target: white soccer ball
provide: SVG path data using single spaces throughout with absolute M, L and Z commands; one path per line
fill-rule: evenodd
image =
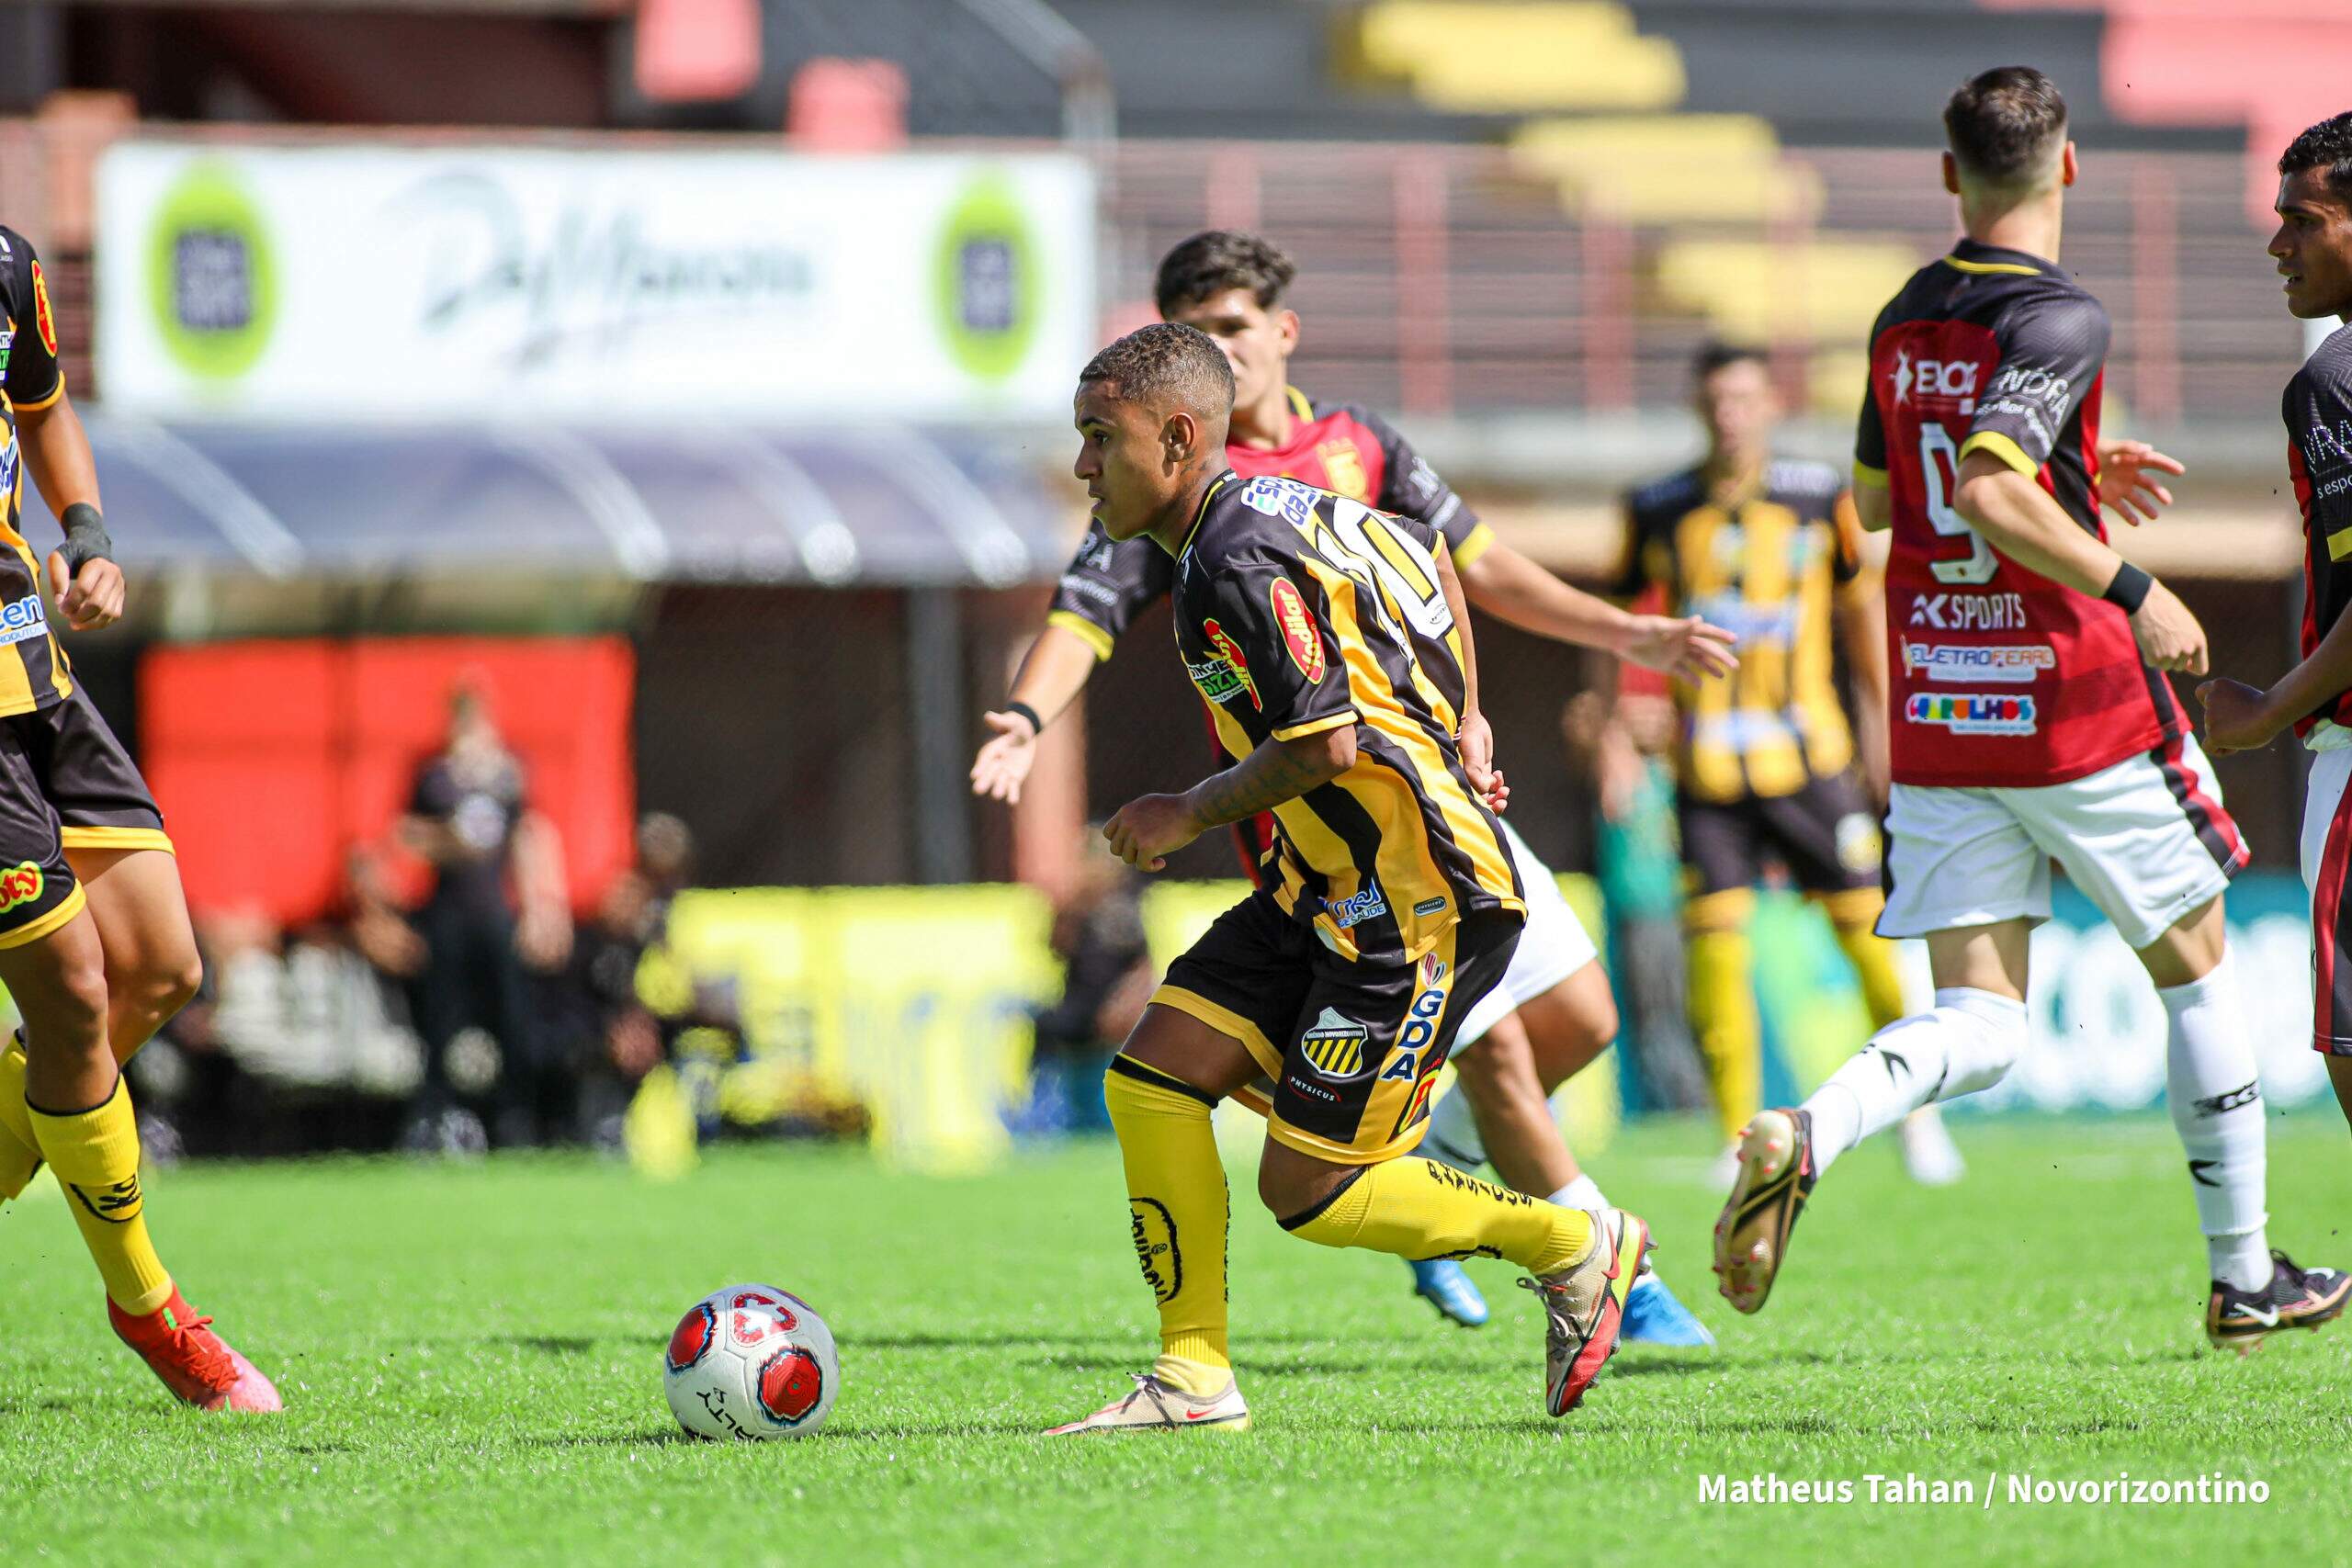
M 673 1412 L 686 1432 L 707 1439 L 759 1439 L 804 1437 L 822 1427 L 832 1407 L 841 1375 L 830 1327 L 804 1301 L 776 1287 L 748 1283 L 714 1292 L 687 1311 L 670 1338 L 664 1363 L 664 1386 Z

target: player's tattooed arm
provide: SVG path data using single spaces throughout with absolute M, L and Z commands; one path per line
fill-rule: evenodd
M 1355 762 L 1356 744 L 1352 722 L 1283 740 L 1269 739 L 1255 747 L 1247 758 L 1182 794 L 1144 795 L 1122 807 L 1105 825 L 1103 832 L 1114 852 L 1127 863 L 1150 871 L 1164 869 L 1165 858 L 1211 829 L 1241 820 L 1299 797 L 1341 775 Z

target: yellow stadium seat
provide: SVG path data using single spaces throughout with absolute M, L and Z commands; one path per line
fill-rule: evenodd
M 1702 313 L 1722 334 L 1752 342 L 1800 336 L 1816 343 L 1860 344 L 1882 305 L 1905 282 L 1921 260 L 1910 245 L 1897 242 L 1826 241 L 1815 239 L 1783 247 L 1762 240 L 1670 239 L 1658 254 L 1654 277 L 1666 303 Z
M 1639 35 L 1629 9 L 1614 0 L 1562 0 L 1550 4 L 1450 3 L 1446 0 L 1382 0 L 1363 12 L 1357 40 L 1361 59 L 1375 74 L 1406 79 L 1417 97 L 1433 108 L 1455 112 L 1508 113 L 1548 109 L 1636 110 L 1669 107 L 1682 100 L 1687 84 L 1680 55 L 1670 40 Z
M 1637 223 L 1811 221 L 1820 209 L 1823 190 L 1817 175 L 1811 167 L 1783 160 L 1770 125 L 1756 116 L 1693 114 L 1540 120 L 1524 127 L 1510 143 L 1514 159 L 1525 171 L 1558 185 L 1564 209 Z

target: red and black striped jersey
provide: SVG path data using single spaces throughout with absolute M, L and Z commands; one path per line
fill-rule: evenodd
M 5 495 L 5 517 L 0 523 L 0 717 L 34 711 L 65 700 L 74 691 L 69 666 L 47 623 L 40 563 L 21 533 L 21 501 L 25 474 L 17 423 L 18 413 L 51 408 L 65 392 L 53 314 L 40 265 L 30 243 L 12 230 L 0 226 L 0 418 L 6 418 L 5 447 L 0 447 L 0 495 Z
M 2289 434 L 2289 466 L 2306 537 L 2304 604 L 2301 629 L 2301 653 L 2308 659 L 2352 602 L 2352 328 L 2340 328 L 2326 338 L 2289 383 L 2282 400 L 2282 414 Z M 2297 735 L 2305 737 L 2321 719 L 2352 729 L 2352 692 L 2345 692 L 2296 723 Z
M 1855 479 L 1888 490 L 1894 535 L 1886 577 L 1894 779 L 1916 785 L 2038 787 L 2082 777 L 2154 747 L 2181 728 L 2180 710 L 2164 676 L 2144 665 L 2122 609 L 2064 587 L 1998 555 L 1951 506 L 1960 462 L 1972 452 L 1986 451 L 2036 481 L 2088 533 L 2107 538 L 2098 499 L 2098 427 L 2109 322 L 2098 301 L 2052 262 L 1963 240 L 1951 254 L 1921 269 L 1882 311 L 1871 332 L 1869 394 L 1860 412 Z
M 1349 961 L 1396 964 L 1418 960 L 1465 913 L 1526 905 L 1497 819 L 1468 782 L 1455 740 L 1464 686 L 1458 632 L 1440 584 L 1431 531 L 1294 479 L 1225 474 L 1211 489 L 1173 565 L 1172 604 L 1178 650 L 1228 753 L 1245 757 L 1260 745 L 1353 726 L 1357 760 L 1337 778 L 1274 808 L 1278 837 L 1265 883 L 1281 908 L 1315 927 L 1329 949 Z

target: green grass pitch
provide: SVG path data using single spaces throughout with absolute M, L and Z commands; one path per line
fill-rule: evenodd
M 279 1381 L 290 1408 L 281 1418 L 209 1419 L 176 1409 L 106 1330 L 97 1287 L 53 1190 L 0 1214 L 0 1559 L 28 1562 L 1784 1562 L 1792 1549 L 1901 1550 L 1915 1563 L 2221 1559 L 2286 1542 L 2340 1543 L 2352 1416 L 2352 1324 L 2283 1337 L 2245 1361 L 2202 1349 L 2202 1255 L 2169 1126 L 2138 1120 L 1963 1122 L 1970 1181 L 1940 1192 L 1908 1186 L 1886 1146 L 1858 1151 L 1820 1189 L 1770 1310 L 1741 1321 L 1711 1291 L 1704 1133 L 1694 1124 L 1636 1127 L 1595 1164 L 1607 1188 L 1653 1218 L 1663 1272 L 1724 1339 L 1717 1355 L 1627 1349 L 1577 1415 L 1544 1417 L 1535 1307 L 1501 1264 L 1475 1267 L 1498 1318 L 1475 1333 L 1441 1325 L 1388 1258 L 1329 1252 L 1284 1237 L 1237 1181 L 1232 1292 L 1237 1348 L 1256 1431 L 1067 1442 L 1035 1435 L 1109 1397 L 1151 1354 L 1151 1310 L 1130 1253 L 1114 1149 L 1105 1143 L 1023 1157 L 991 1175 L 950 1180 L 883 1171 L 856 1152 L 729 1149 L 671 1186 L 584 1157 L 500 1158 L 473 1168 L 361 1161 L 164 1171 L 149 1210 L 191 1297 Z M 844 1385 L 829 1430 L 809 1441 L 719 1447 L 681 1438 L 660 1392 L 660 1353 L 676 1314 L 706 1291 L 755 1278 L 799 1291 L 829 1316 L 842 1347 Z M 1701 1500 L 1702 1476 L 1777 1471 L 1785 1478 L 2100 1479 L 2222 1472 L 2268 1485 L 2265 1506 L 1736 1506 Z M 2352 1144 L 2332 1111 L 2274 1121 L 2272 1236 L 2308 1261 L 2352 1259 Z

